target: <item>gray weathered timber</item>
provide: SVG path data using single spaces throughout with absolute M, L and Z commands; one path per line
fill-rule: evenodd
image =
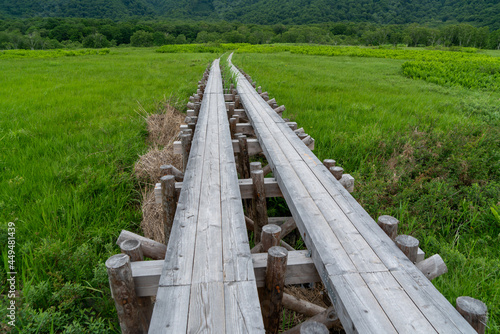
M 252 254 L 249 261 L 244 256 L 239 261 L 227 262 L 225 266 L 228 274 L 225 279 L 226 283 L 233 283 L 237 281 L 233 277 L 241 277 L 240 281 L 247 281 L 252 284 L 254 279 L 257 287 L 264 287 L 265 273 L 267 265 L 267 253 L 260 253 L 258 254 Z M 132 274 L 134 281 L 135 290 L 138 297 L 152 296 L 156 296 L 158 292 L 159 283 L 164 261 L 160 260 L 150 261 L 135 262 L 131 263 Z M 299 251 L 289 251 L 285 280 L 285 284 L 300 284 L 321 281 L 312 260 L 308 255 L 308 250 L 301 250 Z
M 390 333 L 403 332 L 415 324 L 417 333 L 427 333 L 426 327 L 438 332 L 473 333 L 472 329 L 453 307 L 429 282 L 427 278 L 416 268 L 349 193 L 283 120 L 252 88 L 250 84 L 233 68 L 238 78 L 238 91 L 243 105 L 266 157 L 308 249 L 342 323 L 348 333 Z M 382 285 L 372 276 L 387 275 L 392 276 L 389 288 L 404 291 L 408 297 L 400 302 L 414 306 L 403 309 L 398 315 L 399 307 L 377 300 L 386 296 L 374 291 Z M 397 315 L 400 319 L 392 319 Z
M 250 251 L 238 182 L 234 154 L 219 68 L 217 59 L 213 64 L 206 85 L 196 125 L 173 223 L 171 234 L 157 289 L 157 301 L 153 314 L 150 333 L 265 333 L 258 299 L 257 288 Z M 153 291 L 152 277 L 135 270 L 138 277 L 137 283 L 146 282 L 145 294 Z
M 117 240 L 116 244 L 120 246 L 122 242 L 126 240 L 136 240 L 140 241 L 141 248 L 143 255 L 152 259 L 157 260 L 164 259 L 167 247 L 163 244 L 155 241 L 136 234 L 125 230 L 122 230 Z
M 417 269 L 418 267 L 428 279 L 431 280 L 447 272 L 448 270 L 446 265 L 438 253 L 426 259 L 416 263 Z
M 262 305 L 262 310 L 266 332 L 270 334 L 274 334 L 278 333 L 281 318 L 282 308 L 282 301 L 284 290 L 285 276 L 287 263 L 288 251 L 282 247 L 276 246 L 268 249 L 268 258 L 265 283 L 261 305 Z
M 456 299 L 456 307 L 459 312 L 471 325 L 479 334 L 484 334 L 486 329 L 487 321 L 487 306 L 483 302 L 467 296 L 463 296 Z

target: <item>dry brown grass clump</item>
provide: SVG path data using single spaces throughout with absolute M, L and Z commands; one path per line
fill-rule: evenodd
M 135 176 L 144 184 L 142 210 L 143 212 L 143 218 L 141 225 L 145 237 L 152 239 L 159 242 L 165 242 L 163 233 L 161 209 L 160 204 L 155 204 L 154 188 L 155 183 L 159 182 L 161 176 L 160 165 L 170 164 L 181 170 L 182 165 L 182 160 L 180 156 L 173 153 L 173 142 L 178 139 L 179 128 L 185 117 L 185 116 L 174 107 L 177 103 L 171 99 L 163 101 L 158 104 L 153 112 L 148 112 L 140 105 L 138 113 L 147 121 L 148 137 L 148 141 L 151 146 L 150 150 L 139 158 L 135 165 Z

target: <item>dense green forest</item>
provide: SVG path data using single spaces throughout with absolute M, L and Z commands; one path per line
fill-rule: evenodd
M 345 21 L 356 22 L 369 22 L 383 24 L 429 23 L 435 24 L 450 23 L 471 23 L 480 27 L 487 26 L 491 29 L 500 29 L 500 0 L 401 0 L 335 0 L 239 0 L 235 1 L 223 0 L 82 0 L 0 0 L 0 18 L 61 17 L 105 18 L 121 20 L 125 18 L 140 17 L 179 19 L 191 19 L 213 21 L 224 21 L 260 24 L 304 24 Z
M 264 25 L 246 24 L 224 21 L 214 22 L 141 20 L 133 19 L 122 21 L 115 21 L 107 19 L 61 18 L 33 18 L 31 19 L 8 19 L 0 20 L 0 50 L 13 49 L 34 49 L 77 48 L 81 47 L 94 48 L 129 45 L 136 46 L 157 46 L 169 44 L 204 43 L 247 43 L 256 44 L 279 43 L 305 43 L 339 45 L 382 45 L 386 44 L 416 46 L 448 47 L 452 46 L 496 49 L 500 48 L 500 30 L 490 31 L 488 27 L 477 27 L 465 23 L 441 26 L 436 28 L 418 24 L 390 25 L 382 25 L 371 23 L 344 22 L 303 25 Z

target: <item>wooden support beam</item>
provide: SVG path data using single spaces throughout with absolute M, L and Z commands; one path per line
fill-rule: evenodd
M 253 129 L 253 126 L 249 123 L 237 123 L 235 127 L 235 131 L 241 133 L 245 135 L 255 135 L 255 133 Z
M 268 254 L 266 276 L 261 303 L 261 306 L 266 333 L 273 334 L 278 334 L 282 310 L 282 301 L 284 289 L 286 269 L 287 265 L 288 251 L 282 247 L 276 246 L 269 249 Z
M 320 323 L 324 325 L 329 329 L 335 327 L 341 327 L 342 325 L 333 306 L 331 307 L 319 314 L 296 326 L 282 333 L 283 334 L 301 334 L 301 327 L 310 322 L 316 322 Z
M 147 333 L 149 326 L 149 320 L 146 315 L 140 308 L 134 285 L 132 274 L 131 264 L 129 256 L 125 254 L 118 254 L 111 257 L 106 261 L 106 265 L 109 281 L 112 296 L 114 300 L 122 333 L 128 334 L 143 333 Z
M 273 197 L 283 197 L 282 193 L 279 187 L 277 180 L 274 178 L 264 178 L 264 186 L 266 195 L 268 198 Z M 241 195 L 242 199 L 253 199 L 253 183 L 252 179 L 239 179 L 238 181 Z M 162 204 L 161 195 L 161 183 L 157 183 L 154 190 L 155 194 L 156 204 Z M 183 185 L 183 182 L 175 182 L 175 188 L 177 196 L 179 195 Z
M 277 114 L 281 116 L 282 114 L 286 109 L 287 108 L 283 105 L 280 106 L 275 108 L 274 109 L 274 110 Z M 291 130 L 297 130 L 295 129 L 297 128 L 293 129 Z
M 297 228 L 295 221 L 293 218 L 294 217 L 289 217 L 281 227 L 281 233 L 280 238 L 282 239 Z
M 164 263 L 163 259 L 162 260 L 150 261 L 135 262 L 131 263 L 132 273 L 137 296 L 155 296 L 158 290 L 158 286 Z M 313 282 L 320 282 L 321 280 L 313 262 L 307 250 L 302 250 L 298 251 L 289 251 L 285 280 L 285 284 L 301 284 Z M 252 254 L 253 264 L 257 287 L 263 287 L 264 285 L 268 254 L 266 253 Z
M 284 308 L 291 310 L 295 312 L 300 313 L 308 317 L 312 317 L 326 310 L 326 308 L 317 305 L 301 299 L 286 293 L 284 293 L 283 298 L 283 304 Z
M 458 311 L 473 328 L 476 332 L 480 334 L 484 334 L 486 329 L 487 321 L 487 306 L 481 301 L 467 296 L 463 296 L 456 299 L 456 308 Z
M 339 181 L 346 190 L 351 193 L 354 191 L 354 183 L 355 179 L 349 174 L 343 174 L 340 180 Z
M 234 98 L 233 94 L 224 94 L 224 98 L 225 102 L 234 102 Z
M 447 266 L 442 259 L 439 254 L 435 254 L 427 259 L 416 263 L 416 267 L 430 280 L 431 280 L 439 276 L 448 272 Z
M 249 156 L 252 156 L 257 154 L 262 153 L 262 149 L 260 146 L 258 139 L 247 139 Z M 182 145 L 181 141 L 175 141 L 174 144 L 174 154 L 182 154 Z M 233 152 L 238 154 L 239 150 L 238 141 L 239 140 L 236 139 L 232 140 L 233 148 Z
M 124 240 L 136 240 L 140 241 L 141 248 L 143 255 L 150 258 L 154 260 L 164 260 L 167 248 L 164 244 L 144 237 L 134 233 L 124 230 L 122 230 L 117 240 L 116 244 L 120 246 Z
M 174 175 L 177 182 L 182 182 L 184 178 L 184 173 L 172 165 L 168 164 L 169 165 L 164 165 L 160 166 L 161 174 L 161 176 L 170 175 Z
M 265 176 L 272 172 L 271 166 L 269 164 L 263 167 L 264 176 Z

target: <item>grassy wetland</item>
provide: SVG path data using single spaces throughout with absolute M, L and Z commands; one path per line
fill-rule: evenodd
M 159 54 L 150 49 L 114 49 L 109 54 L 46 58 L 16 58 L 0 59 L 0 219 L 0 237 L 2 248 L 2 283 L 7 277 L 7 222 L 14 222 L 16 227 L 16 252 L 17 286 L 21 294 L 18 304 L 16 328 L 23 333 L 79 333 L 86 331 L 93 333 L 115 332 L 119 330 L 113 303 L 110 297 L 104 260 L 119 251 L 114 243 L 121 229 L 137 230 L 141 219 L 141 190 L 133 175 L 134 163 L 147 148 L 145 122 L 137 112 L 140 104 L 145 110 L 153 111 L 159 102 L 172 96 L 184 103 L 196 88 L 196 83 L 214 55 L 194 54 Z M 2 290 L 1 319 L 5 320 L 4 294 Z
M 148 149 L 146 125 L 138 110 L 155 111 L 159 102 L 173 97 L 181 107 L 193 91 L 205 68 L 219 50 L 197 50 L 210 53 L 158 53 L 151 49 L 117 48 L 95 54 L 7 57 L 0 58 L 0 235 L 2 269 L 0 278 L 4 284 L 8 267 L 7 246 L 8 222 L 15 222 L 17 285 L 20 292 L 16 328 L 23 333 L 116 333 L 119 328 L 109 290 L 104 260 L 119 251 L 115 242 L 121 228 L 139 232 L 141 187 L 133 172 L 134 162 Z M 496 87 L 497 77 L 485 87 L 473 83 L 473 87 L 411 79 L 402 70 L 407 60 L 327 54 L 317 55 L 317 49 L 283 47 L 270 53 L 237 53 L 232 59 L 288 110 L 283 116 L 293 119 L 316 140 L 315 152 L 320 159 L 332 158 L 356 179 L 354 196 L 374 218 L 382 214 L 393 215 L 401 221 L 400 231 L 418 237 L 427 256 L 440 253 L 450 272 L 432 281 L 453 304 L 456 297 L 466 295 L 485 301 L 489 309 L 489 333 L 500 333 L 500 250 L 500 93 Z M 0 315 L 5 320 L 6 290 L 2 292 Z M 412 68 L 422 73 L 429 70 L 419 65 Z M 498 57 L 500 52 L 488 51 L 489 56 Z M 7 327 L 1 322 L 0 332 Z M 246 52 L 256 51 L 247 46 Z

